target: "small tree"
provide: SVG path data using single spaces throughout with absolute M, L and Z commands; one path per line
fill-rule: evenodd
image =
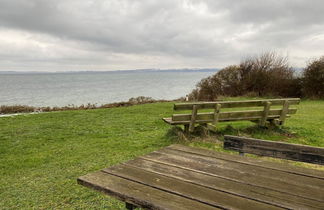
M 303 95 L 307 97 L 316 98 L 324 98 L 324 56 L 323 56 L 318 59 L 316 59 L 310 62 L 304 70 L 303 75 Z
M 244 94 L 249 93 L 253 93 L 259 96 L 290 96 L 287 91 L 292 88 L 292 81 L 294 78 L 294 73 L 293 69 L 289 66 L 287 57 L 283 57 L 273 52 L 268 52 L 255 57 L 249 58 L 243 61 L 240 65 L 242 77 L 241 85 L 244 90 Z

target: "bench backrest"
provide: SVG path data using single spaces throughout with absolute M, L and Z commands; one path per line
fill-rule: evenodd
M 253 100 L 233 101 L 225 101 L 205 102 L 198 102 L 182 103 L 178 103 L 174 104 L 174 110 L 192 110 L 194 105 L 196 105 L 198 109 L 214 109 L 216 104 L 221 104 L 222 109 L 223 108 L 229 108 L 250 107 L 257 107 L 264 106 L 265 101 L 266 102 L 271 102 L 271 105 L 276 106 L 281 106 L 286 102 L 284 101 L 289 101 L 290 106 L 291 105 L 298 104 L 300 103 L 300 98 L 285 98 L 281 99 L 273 99 L 257 100 Z
M 174 122 L 178 121 L 180 125 L 182 123 L 189 123 L 194 118 L 195 123 L 203 124 L 204 123 L 212 123 L 216 121 L 223 121 L 246 120 L 259 120 L 263 118 L 264 120 L 271 119 L 281 118 L 283 122 L 288 115 L 289 118 L 289 114 L 294 114 L 298 110 L 295 108 L 291 108 L 288 106 L 299 104 L 300 100 L 299 98 L 287 98 L 285 99 L 254 100 L 238 101 L 227 101 L 205 102 L 181 103 L 174 104 L 174 110 L 189 110 L 193 111 L 189 114 L 172 114 L 172 121 Z M 263 110 L 248 110 L 230 111 L 222 110 L 229 108 L 249 108 L 251 107 L 263 107 Z M 198 110 L 205 110 L 208 109 L 213 109 L 213 112 L 202 112 L 198 113 Z M 278 108 L 271 109 L 274 105 Z
M 292 160 L 304 162 L 313 163 L 324 165 L 324 148 L 307 146 L 305 145 L 291 144 L 283 142 L 278 142 L 242 137 L 235 136 L 225 135 L 224 140 L 224 148 L 233 150 L 237 151 L 241 153 L 247 153 L 259 155 Z

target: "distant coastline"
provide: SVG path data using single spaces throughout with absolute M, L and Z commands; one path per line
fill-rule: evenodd
M 86 74 L 88 73 L 92 74 L 97 73 L 139 73 L 143 72 L 144 73 L 148 73 L 153 72 L 151 73 L 158 72 L 156 73 L 163 72 L 215 72 L 221 69 L 219 68 L 199 68 L 193 69 L 186 68 L 182 69 L 148 69 L 120 70 L 114 70 L 94 71 L 90 70 L 78 71 L 32 71 L 1 71 L 0 69 L 0 74 L 78 74 L 82 73 Z
M 0 117 L 3 117 L 12 116 L 31 113 L 35 114 L 45 112 L 61 111 L 74 110 L 81 110 L 98 109 L 107 108 L 126 107 L 135 105 L 146 104 L 164 102 L 178 102 L 185 101 L 185 98 L 181 98 L 170 100 L 156 100 L 151 97 L 139 96 L 131 98 L 127 101 L 117 102 L 106 104 L 99 105 L 97 104 L 85 104 L 79 106 L 71 105 L 59 107 L 37 107 L 25 105 L 14 105 L 8 106 L 4 105 L 0 105 Z

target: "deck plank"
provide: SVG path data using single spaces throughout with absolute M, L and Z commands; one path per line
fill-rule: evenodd
M 261 167 L 260 168 L 247 164 L 243 164 L 239 162 L 228 161 L 223 159 L 219 159 L 211 157 L 198 155 L 199 154 L 192 154 L 184 152 L 179 152 L 179 151 L 167 148 L 165 148 L 156 152 L 160 153 L 164 153 L 174 155 L 180 155 L 178 156 L 189 158 L 193 160 L 199 161 L 203 161 L 207 164 L 218 166 L 225 170 L 231 170 L 238 173 L 243 172 L 253 175 L 257 175 L 259 177 L 265 178 L 273 181 L 282 182 L 288 183 L 294 185 L 299 185 L 305 187 L 306 184 L 309 187 L 317 188 L 321 189 L 322 187 L 324 190 L 324 180 L 319 182 L 318 180 L 311 177 L 302 176 L 284 171 L 279 171 Z
M 273 205 L 249 199 L 243 198 L 240 196 L 222 192 L 194 184 L 175 179 L 155 173 L 136 168 L 126 165 L 121 164 L 117 166 L 105 169 L 103 171 L 113 175 L 117 176 L 137 182 L 155 188 L 171 193 L 182 196 L 186 198 L 194 200 L 203 203 L 208 204 L 215 207 L 229 209 L 272 209 L 283 209 Z
M 186 152 L 194 154 L 198 154 L 203 156 L 207 156 L 219 159 L 223 159 L 229 161 L 240 162 L 240 163 L 252 165 L 258 167 L 268 168 L 273 170 L 284 171 L 288 173 L 291 173 L 305 176 L 312 177 L 324 180 L 324 171 L 316 170 L 303 167 L 294 166 L 286 163 L 279 163 L 252 158 L 235 155 L 227 154 L 213 151 L 205 149 L 197 148 L 190 147 L 177 144 L 176 144 L 165 147 L 168 148 Z
M 278 177 L 260 176 L 257 171 L 253 172 L 249 171 L 245 171 L 246 168 L 242 167 L 235 170 L 228 164 L 221 164 L 221 162 L 215 162 L 206 160 L 202 158 L 198 158 L 193 156 L 189 157 L 185 157 L 184 153 L 171 154 L 169 153 L 163 153 L 161 150 L 156 152 L 151 153 L 142 157 L 144 159 L 177 166 L 184 168 L 190 169 L 202 173 L 209 174 L 252 185 L 266 188 L 276 190 L 282 192 L 291 194 L 296 195 L 301 197 L 314 199 L 318 201 L 324 201 L 324 193 L 323 189 L 315 185 L 310 185 L 306 182 L 302 182 L 302 183 L 297 180 L 289 180 L 284 177 Z M 322 182 L 318 182 L 318 184 L 322 184 Z M 284 179 L 286 180 L 280 180 L 280 178 Z
M 170 193 L 169 193 L 150 187 L 125 179 L 99 171 L 99 172 L 92 173 L 78 178 L 78 183 L 85 186 L 92 188 L 119 199 L 120 200 L 139 206 L 143 208 L 152 209 L 180 209 L 186 210 L 207 209 L 205 210 L 214 209 L 218 209 L 218 208 L 198 202 Z
M 166 164 L 158 163 L 147 160 L 140 158 L 123 163 L 131 167 L 135 167 L 142 170 L 148 171 L 165 176 L 176 179 L 184 181 L 201 186 L 228 193 L 255 200 L 266 203 L 270 203 L 277 206 L 294 209 L 301 208 L 299 207 L 305 208 L 324 209 L 324 203 L 318 201 L 312 200 L 289 194 L 280 192 L 273 190 L 261 187 L 246 184 L 230 180 L 204 174 L 170 165 Z
M 324 171 L 315 170 L 293 166 L 285 164 L 261 160 L 216 152 L 204 149 L 194 148 L 181 145 L 172 145 L 170 146 L 115 166 L 93 173 L 78 178 L 78 183 L 102 192 L 128 203 L 147 209 L 274 209 L 324 209 Z

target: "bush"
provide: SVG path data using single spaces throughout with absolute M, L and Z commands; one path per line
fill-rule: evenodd
M 293 68 L 289 67 L 287 58 L 280 56 L 273 52 L 269 53 L 266 53 L 259 56 L 246 59 L 239 64 L 241 65 L 235 65 L 229 66 L 221 70 L 214 75 L 204 79 L 199 82 L 196 87 L 189 96 L 190 100 L 215 100 L 220 96 L 240 96 L 244 95 L 265 96 L 280 96 L 285 97 L 300 96 L 300 80 L 294 76 Z
M 275 53 L 271 52 L 260 55 L 262 56 L 247 59 L 240 64 L 240 68 L 242 73 L 241 84 L 243 94 L 254 92 L 258 96 L 281 96 L 285 97 L 290 96 L 296 96 L 291 94 L 292 91 L 287 91 L 293 88 L 294 80 L 294 72 L 292 68 L 288 64 L 288 58 L 280 56 Z
M 237 96 L 241 94 L 239 82 L 240 72 L 238 66 L 232 65 L 234 66 L 229 66 L 221 70 L 214 75 L 207 78 L 203 79 L 198 83 L 196 88 L 189 95 L 189 100 L 210 101 L 217 100 L 218 96 L 230 95 Z
M 186 98 L 181 98 L 173 100 L 156 100 L 151 97 L 140 96 L 135 98 L 131 98 L 126 102 L 118 102 L 100 105 L 94 104 L 89 103 L 85 105 L 83 104 L 79 106 L 78 106 L 71 104 L 67 106 L 59 107 L 37 107 L 21 105 L 6 106 L 4 105 L 0 106 L 0 114 L 24 113 L 35 112 L 49 112 L 56 111 L 77 110 L 81 110 L 96 109 L 105 108 L 124 107 L 131 106 L 139 104 L 144 104 L 160 102 L 180 101 L 184 101 L 185 99 Z
M 312 98 L 324 98 L 324 56 L 321 57 L 321 58 L 311 61 L 304 70 L 303 73 L 303 87 L 302 91 L 304 96 Z
M 34 112 L 35 108 L 36 107 L 21 105 L 15 105 L 11 106 L 1 105 L 0 108 L 0 114 L 18 113 L 30 112 Z
M 130 98 L 128 102 L 131 104 L 139 104 L 148 103 L 152 103 L 156 101 L 151 97 L 139 96 L 135 98 L 134 97 Z

